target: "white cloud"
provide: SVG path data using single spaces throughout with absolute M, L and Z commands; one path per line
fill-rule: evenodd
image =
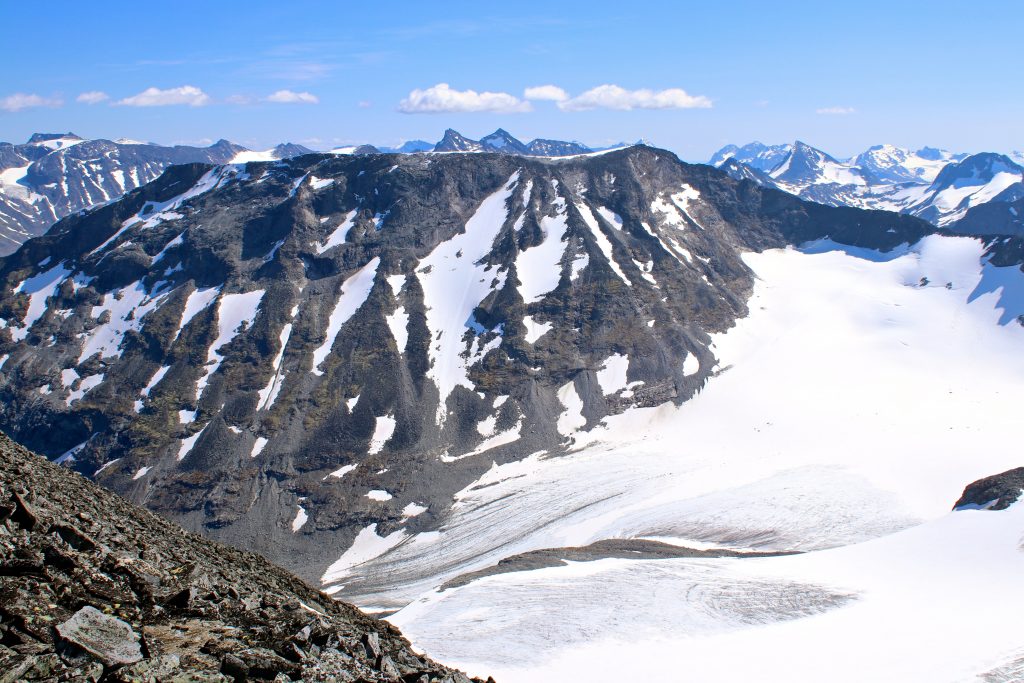
M 561 102 L 570 98 L 564 89 L 554 85 L 543 85 L 526 88 L 524 92 L 524 98 L 528 100 L 540 100 Z
M 136 95 L 119 100 L 116 104 L 126 106 L 145 107 L 183 105 L 195 107 L 204 106 L 211 103 L 211 98 L 199 88 L 190 85 L 186 85 L 175 88 L 163 89 L 151 87 Z
M 101 91 L 88 91 L 77 95 L 76 102 L 92 105 L 108 100 L 110 96 L 106 93 Z
M 371 101 L 367 100 L 362 100 L 358 102 L 358 107 L 361 108 L 366 109 L 370 108 L 374 105 Z
M 10 112 L 16 112 L 25 109 L 40 107 L 60 107 L 64 102 L 58 98 L 45 98 L 36 94 L 15 93 L 0 99 L 0 109 Z
M 319 103 L 319 98 L 308 92 L 296 92 L 286 89 L 284 90 L 278 90 L 266 98 L 267 102 L 288 104 L 292 103 L 313 104 Z
M 235 94 L 227 97 L 224 101 L 229 104 L 238 105 L 242 106 L 252 104 L 253 98 L 247 95 Z
M 706 96 L 694 96 L 679 88 L 673 88 L 657 91 L 647 89 L 627 90 L 617 85 L 605 84 L 591 89 L 577 96 L 558 103 L 560 108 L 567 111 L 577 111 L 601 108 L 626 111 L 636 109 L 674 109 L 709 108 L 713 105 Z
M 855 113 L 855 109 L 851 107 L 834 106 L 832 107 L 819 108 L 815 112 L 820 115 L 845 115 Z
M 501 92 L 477 92 L 473 90 L 460 91 L 451 89 L 447 83 L 440 83 L 424 90 L 415 89 L 399 103 L 398 110 L 404 113 L 433 113 L 478 112 L 510 113 L 531 111 L 532 107 L 529 102 L 524 101 L 510 94 Z

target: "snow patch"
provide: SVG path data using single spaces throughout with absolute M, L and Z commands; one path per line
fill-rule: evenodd
M 596 373 L 598 381 L 605 395 L 611 395 L 627 388 L 628 381 L 627 376 L 629 361 L 628 356 L 623 354 L 614 354 L 606 360 L 601 369 Z
M 356 313 L 366 300 L 371 292 L 380 261 L 380 257 L 375 257 L 341 285 L 339 295 L 329 319 L 325 341 L 313 353 L 313 375 L 322 376 L 323 372 L 320 367 L 329 354 L 337 337 L 345 323 Z
M 552 323 L 544 323 L 536 322 L 532 316 L 523 316 L 523 322 L 526 328 L 526 334 L 525 339 L 528 343 L 533 344 L 553 328 Z
M 558 390 L 557 397 L 565 410 L 559 417 L 557 421 L 557 431 L 564 436 L 569 436 L 585 425 L 586 419 L 582 413 L 584 405 L 576 390 L 574 382 L 570 381 Z
M 218 335 L 208 350 L 207 359 L 203 374 L 197 382 L 196 393 L 197 399 L 202 396 L 210 378 L 219 368 L 224 359 L 220 352 L 228 344 L 244 329 L 248 329 L 256 318 L 265 290 L 255 290 L 244 293 L 221 295 L 218 310 Z
M 354 224 L 355 219 L 358 211 L 354 209 L 348 213 L 344 219 L 332 232 L 323 243 L 314 243 L 314 248 L 317 254 L 321 254 L 334 247 L 345 243 L 348 233 Z
M 264 437 L 257 437 L 251 450 L 250 456 L 254 458 L 260 455 L 270 440 Z
M 374 432 L 371 437 L 370 444 L 367 452 L 372 455 L 380 452 L 393 434 L 397 424 L 395 418 L 391 415 L 376 417 Z
M 439 403 L 436 420 L 442 425 L 446 417 L 446 400 L 457 385 L 473 389 L 467 375 L 468 361 L 461 355 L 464 348 L 462 334 L 476 306 L 494 288 L 503 287 L 505 275 L 480 262 L 490 251 L 497 236 L 508 217 L 507 203 L 520 176 L 517 171 L 504 186 L 483 201 L 465 225 L 464 232 L 439 245 L 420 262 L 419 277 L 427 308 L 426 319 L 431 339 L 429 350 L 431 366 L 427 374 L 439 389 Z

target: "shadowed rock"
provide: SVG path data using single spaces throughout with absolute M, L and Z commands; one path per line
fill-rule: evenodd
M 978 480 L 968 485 L 965 489 L 962 496 L 954 505 L 954 509 L 975 509 L 1002 510 L 1007 508 L 1019 499 L 1024 488 L 1024 467 L 1020 467 L 995 475 Z

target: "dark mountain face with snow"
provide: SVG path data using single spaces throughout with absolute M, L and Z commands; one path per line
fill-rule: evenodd
M 499 154 L 304 156 L 284 161 L 213 167 L 197 164 L 170 167 L 158 180 L 90 213 L 72 216 L 0 262 L 0 427 L 12 437 L 189 527 L 264 555 L 317 580 L 370 524 L 373 538 L 400 538 L 440 526 L 459 491 L 492 467 L 541 452 L 560 453 L 604 418 L 633 407 L 685 402 L 718 370 L 709 335 L 727 329 L 744 314 L 754 278 L 739 254 L 829 237 L 845 244 L 884 249 L 917 240 L 932 227 L 912 217 L 807 203 L 646 146 L 556 161 Z
M 224 140 L 204 148 L 184 146 L 167 147 L 130 141 L 85 140 L 73 134 L 44 134 L 36 133 L 23 146 L 0 142 L 0 254 L 10 253 L 29 237 L 40 235 L 59 219 L 79 211 L 111 201 L 153 180 L 172 164 L 199 163 L 223 164 L 234 160 L 277 159 L 309 153 L 309 148 L 289 143 L 264 152 L 253 152 Z
M 1024 168 L 1005 155 L 982 153 L 973 155 L 957 154 L 932 148 L 924 148 L 915 152 L 889 145 L 878 145 L 848 160 L 839 160 L 800 141 L 780 147 L 787 151 L 774 166 L 764 169 L 760 162 L 765 146 L 755 142 L 742 148 L 730 145 L 717 152 L 709 162 L 737 178 L 747 178 L 765 186 L 783 190 L 809 200 L 829 205 L 889 210 L 917 216 L 942 227 L 970 234 L 1015 234 L 1024 228 L 1009 204 L 1024 195 Z M 991 208 L 979 209 L 983 205 L 993 201 L 998 203 Z

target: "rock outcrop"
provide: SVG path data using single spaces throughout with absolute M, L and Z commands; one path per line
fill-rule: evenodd
M 975 481 L 966 487 L 961 498 L 954 504 L 954 509 L 964 509 L 968 508 L 994 510 L 1003 510 L 1018 501 L 1024 490 L 1024 467 L 1020 467 Z
M 0 435 L 0 681 L 92 681 L 197 683 L 223 681 L 396 681 L 424 683 L 469 683 L 468 677 L 416 654 L 393 626 L 365 615 L 350 605 L 330 599 L 262 558 L 201 538 L 26 450 Z

